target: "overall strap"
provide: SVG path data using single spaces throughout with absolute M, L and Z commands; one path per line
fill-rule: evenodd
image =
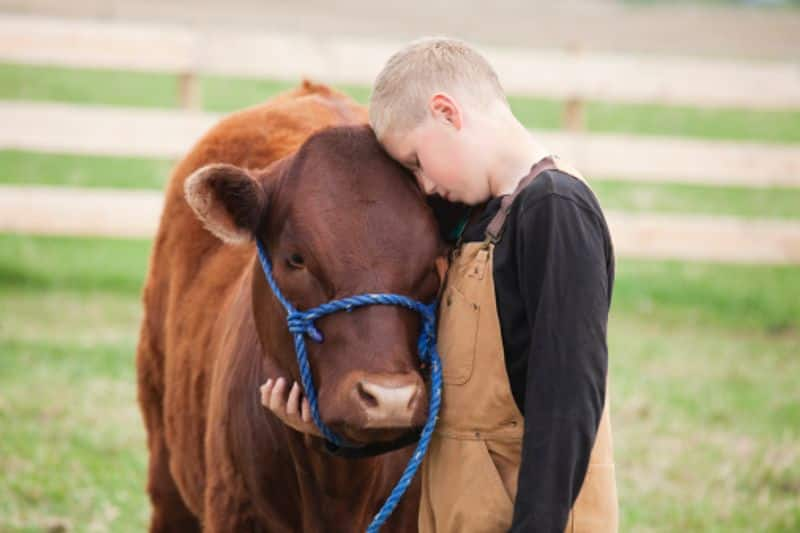
M 511 205 L 516 197 L 526 185 L 530 183 L 533 179 L 543 171 L 557 169 L 558 167 L 553 156 L 547 156 L 542 159 L 533 165 L 529 174 L 522 179 L 518 184 L 514 192 L 503 197 L 500 208 L 487 227 L 485 234 L 485 242 L 490 242 L 496 244 L 501 238 L 507 216 L 509 214 Z

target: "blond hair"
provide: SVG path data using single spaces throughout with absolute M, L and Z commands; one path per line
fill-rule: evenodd
M 470 100 L 472 104 L 487 107 L 498 100 L 508 106 L 504 91 L 493 68 L 481 54 L 464 42 L 456 39 L 440 37 L 427 37 L 412 42 L 391 56 L 377 77 L 370 97 L 369 116 L 370 123 L 378 138 L 382 139 L 389 128 L 396 131 L 406 132 L 421 123 L 426 115 L 426 104 L 434 92 L 441 91 L 455 93 Z

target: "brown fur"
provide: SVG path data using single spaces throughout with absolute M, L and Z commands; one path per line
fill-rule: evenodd
M 441 251 L 433 218 L 409 176 L 383 153 L 366 125 L 339 127 L 308 137 L 325 127 L 366 122 L 365 109 L 327 87 L 306 82 L 300 87 L 263 104 L 232 114 L 210 130 L 175 167 L 166 190 L 166 200 L 143 294 L 144 314 L 137 353 L 139 400 L 147 430 L 149 454 L 148 490 L 153 506 L 151 531 L 216 531 L 363 531 L 401 474 L 412 448 L 369 459 L 345 460 L 324 453 L 319 439 L 293 432 L 259 404 L 259 385 L 268 377 L 299 377 L 283 311 L 267 286 L 251 238 L 259 234 L 268 244 L 279 284 L 295 306 L 302 309 L 357 292 L 398 292 L 427 302 L 435 297 L 439 282 L 434 264 Z M 351 439 L 363 442 L 395 438 L 403 429 L 364 430 L 347 393 L 354 379 L 366 374 L 420 380 L 415 350 L 420 321 L 412 312 L 392 307 L 372 306 L 319 319 L 318 326 L 325 336 L 324 344 L 309 343 L 309 354 L 324 421 Z M 419 490 L 414 483 L 386 526 L 385 531 L 416 531 Z M 305 256 L 306 271 L 291 271 L 284 259 L 297 251 Z M 423 422 L 428 401 L 422 401 L 414 423 Z

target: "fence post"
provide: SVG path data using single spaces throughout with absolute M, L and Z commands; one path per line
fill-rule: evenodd
M 585 130 L 585 109 L 584 102 L 577 98 L 570 98 L 565 102 L 563 116 L 563 127 L 567 130 L 573 132 L 581 132 Z
M 179 104 L 183 109 L 192 110 L 198 110 L 200 107 L 200 91 L 199 82 L 194 72 L 181 72 L 178 76 L 178 90 Z
M 581 132 L 585 131 L 586 124 L 585 113 L 585 102 L 578 96 L 579 90 L 576 90 L 575 94 L 567 96 L 564 106 L 562 117 L 562 127 L 568 131 L 573 132 Z M 569 55 L 573 56 L 576 61 L 581 61 L 584 50 L 582 43 L 576 41 L 568 44 L 566 50 Z

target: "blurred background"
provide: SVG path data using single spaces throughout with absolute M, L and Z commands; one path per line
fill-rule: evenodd
M 396 5 L 375 1 L 171 0 L 0 0 L 0 531 L 143 531 L 150 512 L 144 489 L 146 462 L 144 434 L 135 398 L 134 352 L 141 313 L 139 295 L 161 204 L 161 190 L 173 164 L 220 115 L 262 101 L 308 77 L 334 85 L 366 103 L 371 81 L 387 56 L 407 39 L 433 34 L 457 36 L 476 44 L 496 66 L 517 116 L 550 148 L 585 172 L 607 213 L 617 252 L 617 276 L 609 329 L 612 416 L 623 531 L 800 531 L 800 13 L 800 1 L 499 0 L 451 2 L 407 0 Z

